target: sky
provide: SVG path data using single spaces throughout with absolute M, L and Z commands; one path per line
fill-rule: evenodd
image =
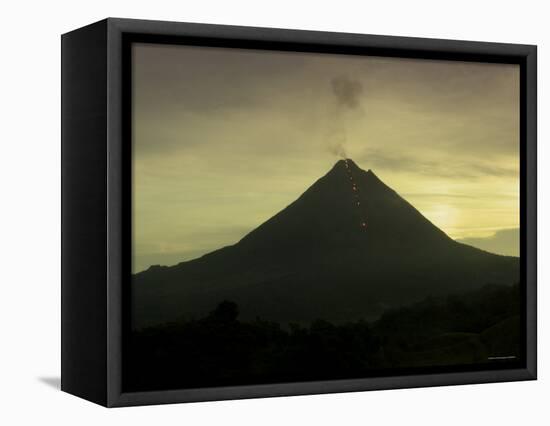
M 293 201 L 329 169 L 341 156 L 353 159 L 362 169 L 369 169 L 451 237 L 492 252 L 509 255 L 519 254 L 519 69 L 517 65 L 254 50 L 147 44 L 134 44 L 132 55 L 133 236 L 133 272 L 141 271 L 154 264 L 171 265 L 200 256 L 218 248 L 233 244 Z

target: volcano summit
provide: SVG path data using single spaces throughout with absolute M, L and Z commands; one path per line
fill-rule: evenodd
M 174 320 L 179 317 L 198 317 L 210 311 L 224 299 L 237 302 L 243 319 L 259 318 L 285 323 L 307 323 L 319 318 L 334 322 L 350 321 L 362 318 L 372 320 L 381 315 L 386 309 L 412 303 L 430 296 L 438 297 L 479 288 L 487 284 L 513 284 L 519 281 L 519 259 L 492 254 L 454 241 L 384 183 L 371 170 L 363 171 L 351 159 L 338 161 L 327 174 L 319 179 L 291 204 L 248 234 L 234 245 L 222 248 L 196 259 L 170 267 L 154 266 L 132 277 L 132 324 L 135 329 Z

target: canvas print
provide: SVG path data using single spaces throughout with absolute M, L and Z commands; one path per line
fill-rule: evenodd
M 137 391 L 363 378 L 435 372 L 512 368 L 522 362 L 524 343 L 522 335 L 522 284 L 520 280 L 519 65 L 316 53 L 137 43 L 132 46 L 132 276 L 128 294 L 131 321 L 125 352 L 125 389 Z

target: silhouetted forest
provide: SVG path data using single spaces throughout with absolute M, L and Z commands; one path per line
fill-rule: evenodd
M 520 286 L 503 286 L 491 285 L 475 291 L 439 299 L 428 298 L 416 304 L 385 312 L 376 322 L 359 321 L 335 324 L 319 319 L 306 326 L 297 324 L 283 325 L 258 319 L 246 322 L 239 321 L 239 308 L 233 301 L 223 301 L 206 317 L 198 319 L 185 319 L 133 332 L 126 348 L 125 387 L 130 391 L 284 382 L 354 378 L 382 375 L 408 368 L 518 362 L 521 354 L 520 317 Z

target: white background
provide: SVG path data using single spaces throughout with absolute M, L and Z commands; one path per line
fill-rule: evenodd
M 418 0 L 359 2 L 340 0 L 334 2 L 286 0 L 269 1 L 205 0 L 168 2 L 160 0 L 140 1 L 35 1 L 3 2 L 1 9 L 0 98 L 1 112 L 0 201 L 0 248 L 2 293 L 0 299 L 0 425 L 30 424 L 89 425 L 132 424 L 221 424 L 225 425 L 364 424 L 489 425 L 550 425 L 550 380 L 546 360 L 549 355 L 549 310 L 545 309 L 548 296 L 546 285 L 548 281 L 549 225 L 541 219 L 550 215 L 547 191 L 550 175 L 547 119 L 550 113 L 549 97 L 545 77 L 550 75 L 548 14 L 542 1 L 428 1 Z M 108 16 L 395 35 L 539 44 L 539 246 L 539 381 L 530 382 L 387 391 L 115 409 L 108 410 L 57 390 L 60 368 L 60 34 Z

